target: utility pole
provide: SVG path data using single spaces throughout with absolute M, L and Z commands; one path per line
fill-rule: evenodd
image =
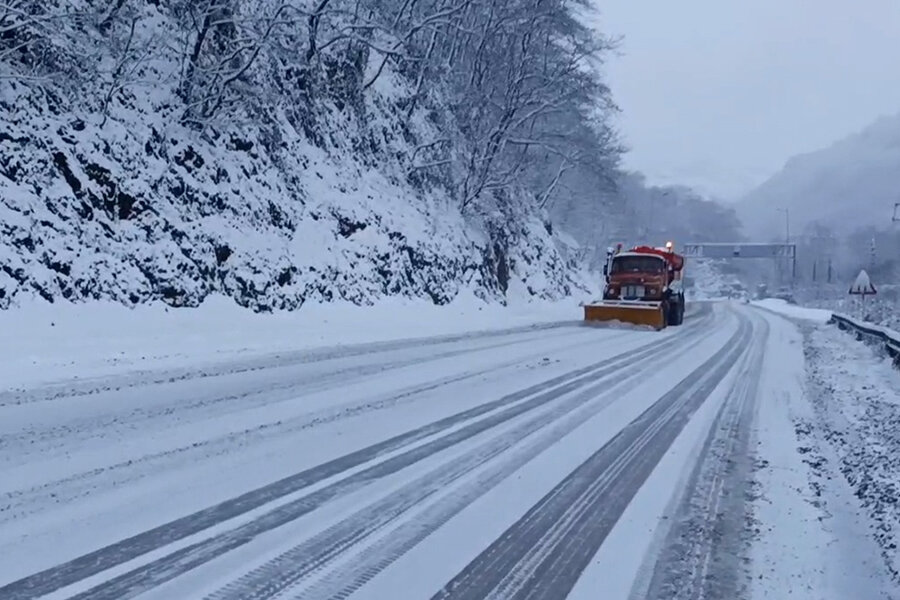
M 790 209 L 786 208 L 784 209 L 785 215 L 785 219 L 786 219 L 785 223 L 786 227 L 786 244 L 790 244 L 790 231 L 789 214 L 789 210 Z
M 870 251 L 869 272 L 873 272 L 875 268 L 877 259 L 876 250 L 876 239 L 873 233 L 871 241 Z
M 812 282 L 815 292 L 815 297 L 817 301 L 820 297 L 820 287 L 817 278 L 817 273 L 818 253 L 814 256 L 812 268 Z
M 893 209 L 892 222 L 896 222 L 900 221 L 900 215 L 898 215 L 898 212 L 900 212 L 900 202 L 895 202 L 894 205 Z

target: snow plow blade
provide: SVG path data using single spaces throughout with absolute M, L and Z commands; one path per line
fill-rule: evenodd
M 662 302 L 618 301 L 603 301 L 592 304 L 584 305 L 584 321 L 588 323 L 595 322 L 616 321 L 638 325 L 648 326 L 658 330 L 665 328 L 666 324 Z

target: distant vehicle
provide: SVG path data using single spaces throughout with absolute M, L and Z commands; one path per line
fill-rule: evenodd
M 774 298 L 783 300 L 790 304 L 796 304 L 796 302 L 792 292 L 789 288 L 781 287 L 773 296 Z
M 768 297 L 768 286 L 764 283 L 759 283 L 756 288 L 756 299 L 760 300 L 764 299 Z
M 733 283 L 722 285 L 718 290 L 718 296 L 720 297 L 732 299 L 742 299 L 748 295 L 746 288 L 739 282 L 733 282 Z

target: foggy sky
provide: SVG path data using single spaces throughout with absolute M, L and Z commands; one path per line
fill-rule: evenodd
M 619 57 L 612 58 L 606 68 L 612 90 L 623 112 L 618 125 L 631 149 L 624 166 L 645 172 L 652 183 L 686 183 L 733 200 L 778 170 L 791 155 L 819 149 L 870 124 L 880 115 L 900 113 L 900 0 L 596 0 L 600 13 L 599 29 L 609 35 L 624 35 Z

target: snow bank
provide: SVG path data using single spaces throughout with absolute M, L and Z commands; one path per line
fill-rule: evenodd
M 831 318 L 833 312 L 826 310 L 802 307 L 790 304 L 783 300 L 771 298 L 761 300 L 753 301 L 752 304 L 779 314 L 796 319 L 814 321 L 822 323 L 827 323 Z
M 848 315 L 841 314 L 840 317 L 853 325 L 883 334 L 896 342 L 900 342 L 900 332 L 885 326 L 858 319 Z
M 838 289 L 827 290 L 827 294 L 825 298 L 810 297 L 805 299 L 802 304 L 826 309 L 856 319 L 864 318 L 865 322 L 870 323 L 900 331 L 900 286 L 888 284 L 881 284 L 878 289 L 878 296 L 867 296 L 863 305 L 859 296 L 849 296 L 843 286 Z
M 882 560 L 896 587 L 900 582 L 900 463 L 897 459 L 900 454 L 900 375 L 892 366 L 890 360 L 877 356 L 872 350 L 834 328 L 814 328 L 805 338 L 805 350 L 809 364 L 809 384 L 813 392 L 810 396 L 826 440 L 835 454 L 835 465 L 851 488 L 861 511 L 869 523 L 868 532 L 880 548 Z
M 896 483 L 898 467 L 889 459 L 891 447 L 882 444 L 898 431 L 895 424 L 877 434 L 874 428 L 881 428 L 877 418 L 847 423 L 835 430 L 831 418 L 822 418 L 823 410 L 859 414 L 858 408 L 874 400 L 873 380 L 864 381 L 871 364 L 871 352 L 836 330 L 807 321 L 798 326 L 841 343 L 828 357 L 814 351 L 796 325 L 766 314 L 772 331 L 766 349 L 766 362 L 760 377 L 760 400 L 756 430 L 756 471 L 752 526 L 756 537 L 751 554 L 752 561 L 751 598 L 757 600 L 783 598 L 810 600 L 891 599 L 896 588 L 884 566 L 889 562 L 871 533 L 881 530 L 890 534 L 891 520 L 884 518 L 897 496 L 888 483 L 891 470 Z M 843 436 L 855 443 L 841 453 L 850 461 L 842 466 L 830 450 L 833 443 L 843 444 Z M 855 446 L 861 432 L 871 447 Z M 830 379 L 826 386 L 816 385 L 823 373 Z M 853 483 L 849 486 L 840 472 Z M 890 386 L 880 388 L 890 394 Z
M 446 306 L 436 306 L 430 301 L 387 297 L 372 306 L 358 306 L 348 302 L 308 304 L 301 310 L 257 313 L 242 308 L 224 296 L 210 296 L 199 308 L 171 308 L 160 302 L 130 307 L 109 301 L 75 304 L 31 303 L 19 309 L 0 311 L 0 330 L 4 333 L 0 348 L 0 391 L 69 378 L 88 378 L 136 370 L 177 367 L 232 358 L 311 348 L 509 328 L 581 318 L 577 300 L 549 301 L 520 301 L 506 307 L 481 300 L 467 292 Z

